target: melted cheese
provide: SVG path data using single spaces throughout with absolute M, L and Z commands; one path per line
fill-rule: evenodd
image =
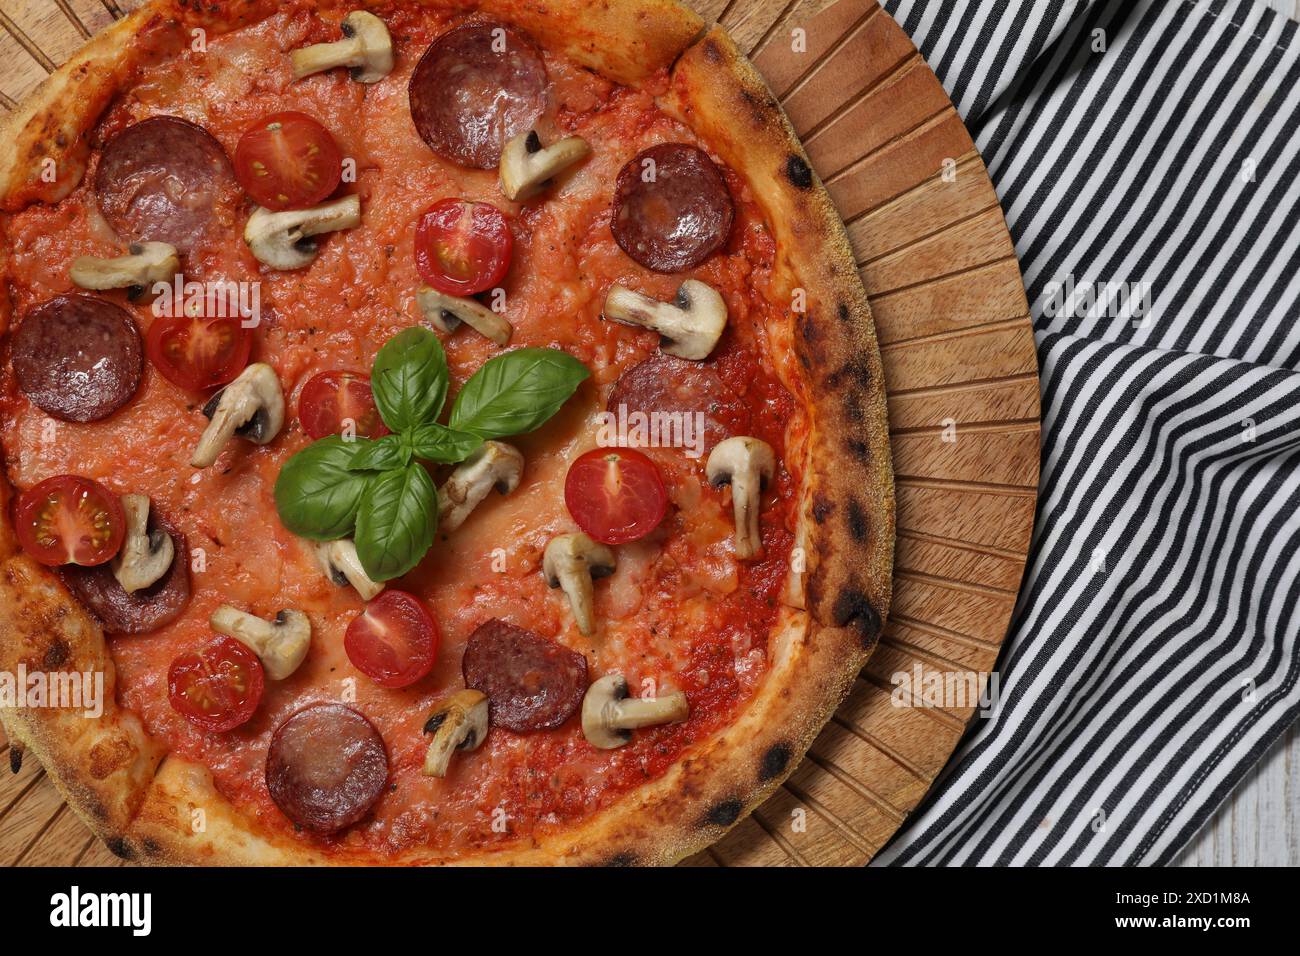
M 733 559 L 730 503 L 703 481 L 703 463 L 672 449 L 654 449 L 674 505 L 663 526 L 644 542 L 619 549 L 618 572 L 595 587 L 601 632 L 590 640 L 578 634 L 564 595 L 547 587 L 540 572 L 541 552 L 552 535 L 576 529 L 562 501 L 569 462 L 595 445 L 595 419 L 620 373 L 654 352 L 654 334 L 598 320 L 605 293 L 615 281 L 668 300 L 681 278 L 648 273 L 621 253 L 609 232 L 609 205 L 617 172 L 641 147 L 694 136 L 655 108 L 651 92 L 624 90 L 549 56 L 553 103 L 549 121 L 589 139 L 594 154 L 547 198 L 523 208 L 503 201 L 493 172 L 459 170 L 434 156 L 416 135 L 407 108 L 407 79 L 420 52 L 447 24 L 430 14 L 405 14 L 393 27 L 400 67 L 383 82 L 363 88 L 338 71 L 291 84 L 284 49 L 330 36 L 315 16 L 290 9 L 264 23 L 209 42 L 208 51 L 148 69 L 103 121 L 106 132 L 164 111 L 202 123 L 232 154 L 239 135 L 256 117 L 295 108 L 323 119 L 357 167 L 364 226 L 329 237 L 312 267 L 293 273 L 262 273 L 232 224 L 188 263 L 189 277 L 260 281 L 263 319 L 255 355 L 275 367 L 289 395 L 290 420 L 282 436 L 266 448 L 233 441 L 214 467 L 196 473 L 186 461 L 205 424 L 200 397 L 183 393 L 148 368 L 137 399 L 110 420 L 89 425 L 54 424 L 17 394 L 8 369 L 0 428 L 9 476 L 20 489 L 65 471 L 98 478 L 118 493 L 144 492 L 187 533 L 195 558 L 192 602 L 180 620 L 154 634 L 113 640 L 120 700 L 173 750 L 209 767 L 219 791 L 273 830 L 290 827 L 268 796 L 262 776 L 269 737 L 289 713 L 313 700 L 347 700 L 373 720 L 389 746 L 393 785 L 368 820 L 330 843 L 386 851 L 418 844 L 454 851 L 507 841 L 582 817 L 667 767 L 698 741 L 729 721 L 761 680 L 775 599 L 770 581 L 783 579 L 789 536 L 783 532 L 789 475 L 779 480 L 765 522 L 776 529 L 766 562 L 741 569 Z M 443 631 L 439 660 L 428 677 L 402 692 L 377 687 L 350 666 L 342 634 L 363 605 L 352 591 L 326 581 L 308 547 L 280 526 L 272 498 L 282 462 L 308 443 L 293 419 L 298 388 L 314 373 L 334 367 L 365 371 L 384 340 L 417 320 L 412 240 L 416 218 L 434 201 L 452 195 L 495 203 L 516 221 L 516 254 L 506 285 L 506 314 L 516 329 L 511 345 L 563 347 L 589 365 L 593 377 L 558 416 L 534 434 L 512 439 L 527 457 L 523 482 L 509 498 L 492 493 L 459 531 L 438 540 L 423 565 L 396 585 L 424 598 Z M 593 676 L 611 670 L 688 692 L 692 714 L 687 723 L 638 732 L 633 744 L 613 752 L 587 746 L 574 720 L 558 731 L 521 736 L 495 729 L 479 750 L 458 756 L 445 780 L 423 777 L 424 723 L 435 702 L 459 688 L 462 647 L 474 628 L 494 617 L 524 626 L 587 654 Z M 224 602 L 267 616 L 288 605 L 306 610 L 313 624 L 312 650 L 298 673 L 268 689 L 254 720 L 227 735 L 203 735 L 171 710 L 165 673 L 172 658 L 211 639 L 207 616 Z M 769 409 L 754 431 L 780 449 L 784 427 L 798 416 L 762 356 L 765 324 L 781 314 L 762 297 L 774 250 L 743 186 L 733 179 L 740 214 L 732 246 L 692 273 L 725 295 L 733 324 L 717 354 L 755 408 Z M 87 184 L 56 208 L 36 207 L 6 219 L 19 310 L 69 289 L 65 265 L 75 255 L 113 252 Z M 455 389 L 497 349 L 467 328 L 444 338 Z M 496 809 L 507 813 L 505 833 L 490 826 Z M 153 320 L 146 305 L 134 310 L 142 330 Z

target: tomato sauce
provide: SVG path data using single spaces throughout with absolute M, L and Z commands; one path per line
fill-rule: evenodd
M 252 358 L 272 364 L 284 385 L 289 418 L 279 438 L 264 448 L 238 442 L 203 472 L 189 467 L 188 457 L 204 426 L 203 395 L 184 392 L 149 367 L 134 401 L 109 419 L 84 426 L 52 421 L 18 394 L 7 363 L 0 388 L 0 433 L 8 476 L 19 490 L 66 471 L 97 479 L 116 493 L 143 492 L 187 534 L 193 555 L 191 604 L 178 621 L 150 635 L 111 638 L 120 700 L 176 753 L 210 768 L 219 791 L 270 830 L 293 830 L 269 797 L 263 774 L 269 738 L 288 715 L 310 701 L 343 700 L 364 713 L 381 732 L 390 755 L 390 784 L 369 818 L 333 839 L 297 834 L 324 847 L 384 854 L 422 845 L 447 853 L 508 843 L 580 820 L 663 773 L 700 741 L 732 722 L 761 684 L 791 550 L 795 480 L 783 464 L 763 501 L 764 559 L 740 566 L 731 554 L 731 501 L 704 481 L 704 461 L 675 448 L 646 449 L 661 469 L 670 499 L 668 517 L 650 537 L 619 549 L 619 572 L 596 587 L 597 639 L 580 636 L 562 593 L 547 588 L 539 567 L 549 537 L 576 528 L 562 504 L 567 464 L 595 445 L 595 422 L 620 374 L 657 351 L 656 335 L 600 319 L 605 295 L 616 281 L 666 301 L 685 277 L 651 274 L 621 252 L 610 233 L 610 202 L 619 168 L 649 144 L 696 138 L 654 104 L 666 76 L 637 89 L 622 88 L 547 53 L 552 102 L 546 121 L 589 140 L 593 155 L 552 195 L 522 207 L 502 199 L 494 171 L 459 170 L 434 155 L 416 135 L 407 106 L 406 82 L 421 51 L 453 22 L 436 13 L 404 11 L 389 20 L 399 63 L 391 77 L 366 88 L 337 71 L 293 84 L 286 50 L 337 37 L 337 27 L 290 3 L 269 21 L 208 41 L 208 48 L 144 70 L 137 85 L 113 103 L 96 133 L 96 142 L 147 116 L 173 112 L 206 128 L 231 155 L 243 131 L 262 114 L 297 109 L 325 123 L 358 173 L 341 188 L 362 198 L 363 226 L 327 238 L 313 266 L 294 273 L 262 272 L 241 239 L 242 221 L 227 223 L 188 261 L 186 278 L 258 283 L 262 310 Z M 424 599 L 443 635 L 439 657 L 428 675 L 400 691 L 380 687 L 355 670 L 343 650 L 343 635 L 363 603 L 322 576 L 307 546 L 280 526 L 271 493 L 282 463 L 310 441 L 296 421 L 298 393 L 311 376 L 334 368 L 367 373 L 377 349 L 394 333 L 418 321 L 413 236 L 420 212 L 447 196 L 492 203 L 505 213 L 515 233 L 514 262 L 503 284 L 514 346 L 562 347 L 587 364 L 593 376 L 553 420 L 536 433 L 511 440 L 526 456 L 525 478 L 513 496 L 489 498 L 459 531 L 439 538 L 421 566 L 393 585 Z M 421 730 L 435 704 L 462 686 L 460 659 L 468 634 L 492 617 L 522 626 L 585 653 L 593 676 L 621 670 L 634 689 L 683 690 L 691 703 L 687 722 L 638 731 L 626 747 L 600 752 L 585 742 L 576 718 L 557 730 L 520 736 L 496 727 L 478 751 L 456 755 L 444 780 L 420 773 L 429 738 Z M 774 375 L 768 331 L 786 325 L 785 309 L 766 299 L 775 253 L 772 237 L 744 182 L 727 173 L 738 213 L 729 244 L 690 274 L 720 290 L 728 305 L 729 326 L 709 363 L 747 409 L 747 432 L 770 443 L 780 460 L 803 411 Z M 169 662 L 212 639 L 207 617 L 224 602 L 268 617 L 284 606 L 303 609 L 313 622 L 312 648 L 302 667 L 284 682 L 267 682 L 261 706 L 250 722 L 228 733 L 204 733 L 175 712 L 167 700 Z M 121 254 L 94 201 L 93 162 L 84 184 L 56 207 L 35 206 L 0 220 L 9 248 L 13 315 L 70 288 L 66 265 L 74 256 Z M 444 338 L 455 391 L 498 348 L 465 328 Z M 129 305 L 143 333 L 154 319 L 148 304 Z

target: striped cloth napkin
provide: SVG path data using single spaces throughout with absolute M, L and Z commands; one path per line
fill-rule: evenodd
M 1300 45 L 1296 23 L 1250 0 L 888 0 L 885 7 L 909 33 L 951 95 L 986 160 L 1015 242 L 1031 305 L 1041 365 L 1043 418 L 1041 495 L 1031 559 L 999 669 L 1001 705 L 974 724 L 925 803 L 876 862 L 889 864 L 1140 865 L 1169 863 L 1300 710 L 1300 123 Z

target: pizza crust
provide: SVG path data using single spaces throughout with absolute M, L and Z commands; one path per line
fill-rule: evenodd
M 453 861 L 421 848 L 392 858 L 320 850 L 245 818 L 215 790 L 207 769 L 164 752 L 112 695 L 113 666 L 102 631 L 49 570 L 18 553 L 6 506 L 0 514 L 0 666 L 12 670 L 20 662 L 106 672 L 105 713 L 94 725 L 79 714 L 48 710 L 0 710 L 8 734 L 34 751 L 72 807 L 124 858 L 164 864 L 486 863 L 499 864 L 669 864 L 719 839 L 788 776 L 843 698 L 877 642 L 889 602 L 894 532 L 894 508 L 882 371 L 870 311 L 841 222 L 774 96 L 719 26 L 700 36 L 702 20 L 670 0 L 488 0 L 460 6 L 512 23 L 617 82 L 633 82 L 671 66 L 671 88 L 661 105 L 696 130 L 749 185 L 773 228 L 779 249 L 778 279 L 785 293 L 806 292 L 807 310 L 790 313 L 786 340 L 795 360 L 779 371 L 788 389 L 808 403 L 809 417 L 796 542 L 806 556 L 806 573 L 791 576 L 786 606 L 769 641 L 771 667 L 758 692 L 736 722 L 700 744 L 662 776 L 576 827 Z M 261 0 L 208 4 L 196 15 L 183 1 L 157 0 L 108 30 L 38 89 L 8 125 L 19 148 L 0 160 L 0 208 L 17 209 L 33 201 L 57 202 L 84 174 L 89 132 L 115 92 L 126 85 L 134 68 L 184 26 L 199 23 L 218 30 L 249 23 L 275 7 Z M 57 183 L 45 184 L 32 178 L 52 150 L 63 168 Z M 13 489 L 0 477 L 0 504 L 7 505 Z

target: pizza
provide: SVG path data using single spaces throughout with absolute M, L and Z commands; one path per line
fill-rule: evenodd
M 9 118 L 0 159 L 4 345 L 0 384 L 0 670 L 46 680 L 50 697 L 0 700 L 9 739 L 34 753 L 92 830 L 127 860 L 187 864 L 669 864 L 717 840 L 791 772 L 871 654 L 889 605 L 894 517 L 883 378 L 869 307 L 841 223 L 777 102 L 725 32 L 670 0 L 333 3 L 328 0 L 153 0 L 92 41 Z

